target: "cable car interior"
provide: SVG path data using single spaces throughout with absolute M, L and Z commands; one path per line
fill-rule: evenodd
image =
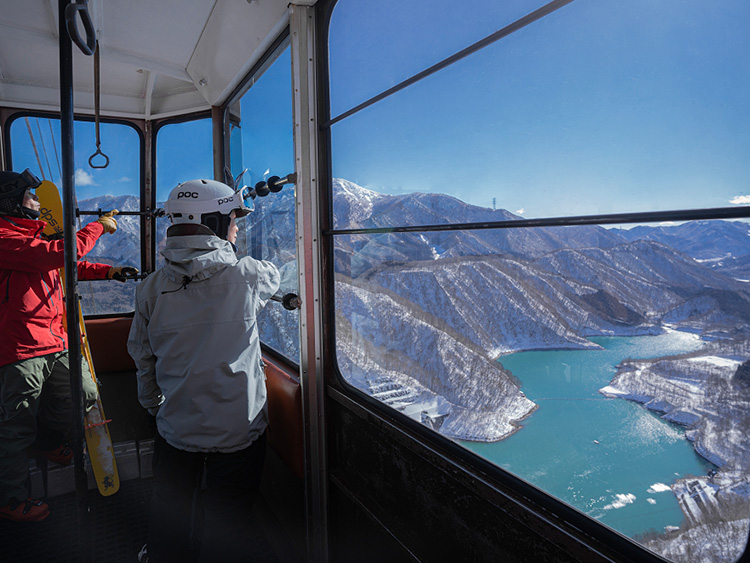
M 0 170 L 32 173 L 60 189 L 66 237 L 111 209 L 118 209 L 118 231 L 99 240 L 86 259 L 137 268 L 138 274 L 122 283 L 65 276 L 67 312 L 81 310 L 119 476 L 117 492 L 99 491 L 80 427 L 74 433 L 75 463 L 65 466 L 29 457 L 31 493 L 50 504 L 50 517 L 30 524 L 0 520 L 3 561 L 134 561 L 147 539 L 155 420 L 138 402 L 135 365 L 127 350 L 136 285 L 159 268 L 169 220 L 162 211 L 169 192 L 181 182 L 202 177 L 246 186 L 254 211 L 242 220 L 236 253 L 274 262 L 283 286 L 258 317 L 268 395 L 267 451 L 259 501 L 252 508 L 256 526 L 246 540 L 248 561 L 750 562 L 750 556 L 750 224 L 749 6 L 740 0 L 570 0 L 456 1 L 393 0 L 3 0 L 0 16 Z M 72 364 L 85 359 L 78 343 L 69 349 Z M 70 342 L 80 342 L 77 323 L 68 323 Z

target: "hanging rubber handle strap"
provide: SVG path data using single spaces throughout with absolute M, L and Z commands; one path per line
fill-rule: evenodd
M 96 169 L 101 169 L 106 168 L 109 164 L 109 157 L 101 151 L 100 132 L 100 72 L 99 45 L 97 40 L 94 58 L 94 83 L 95 97 L 94 101 L 95 117 L 96 152 L 90 156 L 88 162 L 90 167 Z M 99 155 L 105 158 L 104 163 L 96 166 L 93 162 L 94 158 Z
M 86 55 L 93 55 L 96 45 L 96 35 L 93 23 L 88 10 L 88 0 L 77 0 L 65 7 L 65 20 L 66 28 L 71 39 L 80 49 Z M 75 18 L 77 13 L 79 13 L 86 33 L 86 41 L 84 42 L 79 33 Z

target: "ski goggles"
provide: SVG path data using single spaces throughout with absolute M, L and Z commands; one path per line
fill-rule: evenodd
M 42 182 L 27 168 L 14 179 L 0 186 L 0 193 L 6 194 L 6 197 L 18 194 L 23 193 L 28 189 L 36 189 Z
M 241 207 L 242 213 L 236 215 L 239 217 L 246 215 L 253 211 L 254 211 L 254 192 L 249 186 L 245 185 L 238 189 L 235 195 L 238 195 L 242 202 L 243 206 Z

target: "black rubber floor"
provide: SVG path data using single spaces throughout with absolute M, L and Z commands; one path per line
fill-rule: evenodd
M 102 497 L 96 490 L 90 491 L 88 499 L 90 510 L 82 527 L 80 523 L 75 492 L 49 499 L 50 516 L 41 523 L 17 523 L 0 519 L 0 563 L 78 563 L 88 561 L 95 563 L 133 563 L 137 561 L 137 555 L 147 538 L 148 528 L 148 510 L 151 494 L 151 479 L 134 479 L 121 482 L 120 491 L 109 497 Z M 248 560 L 275 563 L 280 562 L 263 532 L 263 526 L 257 525 L 258 537 L 248 538 Z M 81 550 L 82 545 L 88 546 L 90 553 Z
M 147 516 L 151 493 L 151 479 L 136 479 L 122 482 L 119 492 L 109 497 L 103 497 L 95 490 L 89 492 L 89 513 L 85 516 L 83 524 L 79 524 L 79 514 L 75 492 L 48 499 L 51 515 L 40 523 L 18 523 L 0 519 L 0 542 L 3 562 L 80 562 L 88 560 L 81 546 L 86 544 L 91 550 L 89 561 L 99 563 L 134 562 L 141 547 L 146 541 L 148 522 Z

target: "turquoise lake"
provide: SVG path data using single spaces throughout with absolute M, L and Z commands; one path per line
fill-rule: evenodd
M 590 338 L 604 350 L 548 351 L 522 352 L 501 357 L 500 362 L 522 381 L 522 391 L 540 407 L 523 422 L 520 430 L 505 440 L 493 443 L 460 442 L 467 448 L 618 531 L 631 537 L 651 529 L 662 531 L 665 526 L 679 526 L 682 514 L 675 496 L 667 487 L 684 475 L 704 475 L 714 466 L 696 454 L 684 435 L 684 428 L 660 419 L 657 414 L 632 401 L 606 398 L 597 391 L 609 384 L 616 371 L 616 365 L 626 358 L 642 359 L 659 357 L 699 349 L 702 343 L 694 336 L 677 331 L 655 336 Z

